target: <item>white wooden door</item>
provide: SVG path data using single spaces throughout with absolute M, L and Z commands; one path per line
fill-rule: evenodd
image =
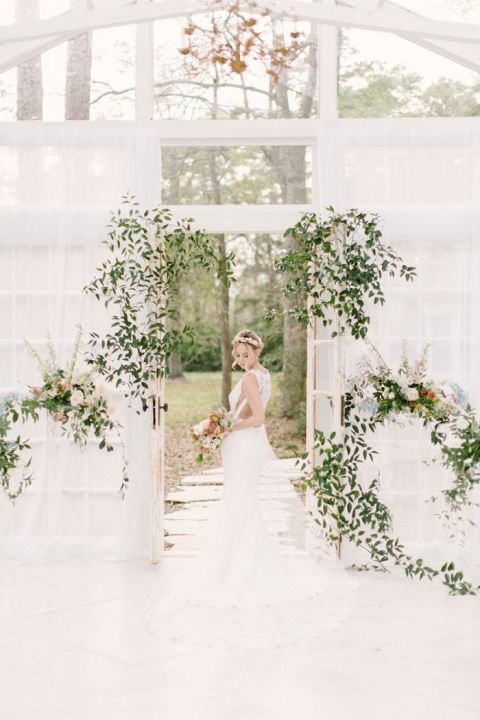
M 165 400 L 165 366 L 159 359 L 158 376 L 152 380 L 150 391 L 151 435 L 151 448 L 150 452 L 151 464 L 152 512 L 152 540 L 151 561 L 154 565 L 164 553 L 165 499 L 165 416 L 168 407 Z M 148 231 L 149 235 L 149 241 L 153 247 L 164 249 L 164 244 L 162 234 L 154 223 L 150 223 Z M 165 304 L 165 297 L 158 297 L 155 302 Z M 160 338 L 164 334 L 160 332 Z
M 315 316 L 311 315 L 307 333 L 307 388 L 306 411 L 306 449 L 308 453 L 308 465 L 311 470 L 318 466 L 322 459 L 318 448 L 314 449 L 314 429 L 322 431 L 327 435 L 335 431 L 335 441 L 343 439 L 344 358 L 344 341 L 341 336 L 331 337 L 332 332 L 337 326 L 334 318 L 334 325 L 325 327 Z M 306 494 L 306 509 L 320 520 L 314 491 L 308 488 Z M 336 545 L 337 554 L 340 558 L 341 546 L 340 540 Z M 312 305 L 311 297 L 308 303 L 310 309 Z

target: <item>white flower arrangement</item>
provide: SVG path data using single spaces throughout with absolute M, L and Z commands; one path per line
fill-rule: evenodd
M 110 439 L 112 430 L 120 440 L 123 456 L 122 484 L 119 491 L 123 497 L 128 482 L 127 465 L 119 422 L 113 419 L 113 409 L 108 402 L 104 385 L 97 386 L 97 378 L 92 371 L 78 371 L 76 367 L 78 361 L 82 331 L 79 326 L 72 356 L 66 370 L 58 364 L 54 345 L 50 336 L 48 337 L 46 358 L 42 358 L 34 347 L 26 340 L 27 345 L 37 361 L 42 377 L 42 385 L 30 387 L 31 396 L 16 401 L 10 400 L 5 404 L 0 425 L 0 467 L 5 469 L 2 477 L 3 485 L 8 494 L 10 474 L 20 462 L 20 450 L 29 446 L 18 437 L 13 445 L 6 440 L 7 435 L 19 417 L 37 420 L 39 409 L 45 409 L 54 422 L 59 423 L 63 433 L 77 445 L 84 447 L 92 433 L 99 439 L 99 448 L 113 451 L 114 447 Z M 8 495 L 13 499 L 18 493 Z M 24 483 L 29 484 L 29 475 Z

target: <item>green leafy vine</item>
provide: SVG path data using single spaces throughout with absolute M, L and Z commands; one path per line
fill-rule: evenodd
M 354 569 L 388 571 L 388 563 L 401 566 L 408 577 L 432 579 L 440 575 L 451 594 L 477 594 L 480 588 L 467 580 L 450 560 L 435 568 L 407 553 L 399 538 L 393 534 L 391 512 L 379 497 L 379 477 L 373 478 L 365 489 L 358 479 L 359 464 L 373 459 L 376 452 L 367 442 L 367 436 L 380 425 L 401 415 L 420 417 L 425 425 L 431 426 L 431 442 L 440 446 L 443 464 L 454 471 L 453 485 L 443 493 L 447 508 L 440 516 L 448 521 L 471 503 L 470 494 L 474 485 L 479 482 L 480 444 L 480 428 L 471 406 L 452 405 L 452 393 L 437 387 L 425 377 L 423 362 L 411 368 L 405 358 L 396 376 L 381 362 L 379 370 L 368 369 L 349 381 L 349 389 L 344 398 L 342 437 L 314 429 L 314 451 L 321 459 L 314 468 L 307 467 L 307 452 L 303 456 L 301 483 L 304 489 L 311 488 L 316 500 L 325 536 L 334 545 L 345 539 L 368 553 L 372 560 Z M 294 239 L 294 247 L 276 263 L 276 269 L 283 274 L 282 292 L 290 301 L 287 313 L 306 325 L 315 317 L 330 330 L 330 337 L 350 333 L 353 338 L 366 340 L 369 326 L 368 302 L 384 304 L 385 299 L 381 284 L 384 276 L 399 276 L 410 282 L 415 276 L 415 268 L 405 265 L 399 255 L 382 241 L 378 215 L 352 209 L 342 214 L 328 206 L 326 217 L 310 212 L 284 234 Z
M 159 377 L 164 371 L 168 357 L 193 341 L 195 329 L 188 325 L 178 327 L 170 321 L 178 317 L 177 289 L 180 281 L 199 268 L 211 270 L 220 282 L 228 284 L 233 276 L 233 253 L 222 259 L 215 238 L 192 228 L 190 219 L 174 221 L 170 210 L 157 208 L 142 211 L 134 196 L 126 195 L 122 201 L 123 208 L 112 214 L 108 237 L 104 242 L 108 251 L 108 257 L 97 270 L 98 274 L 83 290 L 88 294 L 92 294 L 107 307 L 114 306 L 110 325 L 111 331 L 102 336 L 95 332 L 90 333 L 88 361 L 99 373 L 122 389 L 126 397 L 141 397 L 145 409 L 152 379 Z M 153 242 L 151 232 L 153 226 L 158 242 Z
M 393 277 L 397 274 L 408 281 L 415 277 L 415 268 L 406 266 L 394 250 L 383 242 L 378 215 L 365 213 L 352 209 L 342 214 L 337 212 L 329 205 L 325 219 L 313 213 L 304 214 L 298 223 L 285 231 L 284 236 L 289 237 L 294 241 L 296 247 L 275 261 L 275 269 L 281 273 L 285 279 L 281 291 L 294 302 L 286 312 L 300 322 L 307 324 L 312 316 L 316 316 L 325 327 L 336 325 L 331 334 L 332 338 L 349 330 L 353 338 L 366 338 L 370 320 L 367 310 L 367 300 L 384 305 L 385 299 L 381 284 L 382 277 L 386 274 Z M 309 310 L 305 301 L 308 296 L 311 302 Z M 270 310 L 268 318 L 279 313 Z

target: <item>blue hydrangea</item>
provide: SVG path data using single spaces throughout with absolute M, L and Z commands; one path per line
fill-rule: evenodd
M 7 405 L 10 401 L 15 401 L 19 400 L 20 396 L 18 393 L 9 393 L 5 395 L 0 399 L 0 416 L 3 416 L 5 413 Z
M 372 414 L 376 413 L 376 412 L 378 408 L 378 404 L 375 400 L 369 399 L 365 399 L 360 403 L 359 408 L 364 411 L 369 413 Z
M 467 403 L 467 396 L 465 392 L 461 386 L 456 383 L 452 383 L 451 387 L 455 394 L 457 398 L 458 402 L 461 407 L 465 407 Z

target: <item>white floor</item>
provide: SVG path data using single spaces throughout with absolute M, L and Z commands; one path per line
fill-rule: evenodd
M 175 564 L 193 562 L 196 545 L 221 477 L 213 473 L 206 477 L 205 491 L 190 477 L 176 498 L 186 502 L 182 508 L 168 517 L 167 528 L 174 546 L 157 566 L 145 559 L 122 563 L 79 561 L 39 564 L 1 563 L 0 644 L 0 720 L 242 720 L 377 720 L 480 720 L 480 597 L 450 597 L 444 588 L 395 576 L 360 572 L 356 606 L 344 623 L 322 639 L 306 647 L 261 652 L 216 650 L 170 643 L 161 646 L 145 626 L 143 615 Z M 280 494 L 268 490 L 276 485 L 268 482 L 262 489 L 262 502 L 272 528 L 283 529 L 281 520 L 289 506 L 289 493 L 283 484 Z M 287 551 L 290 538 L 282 536 Z

